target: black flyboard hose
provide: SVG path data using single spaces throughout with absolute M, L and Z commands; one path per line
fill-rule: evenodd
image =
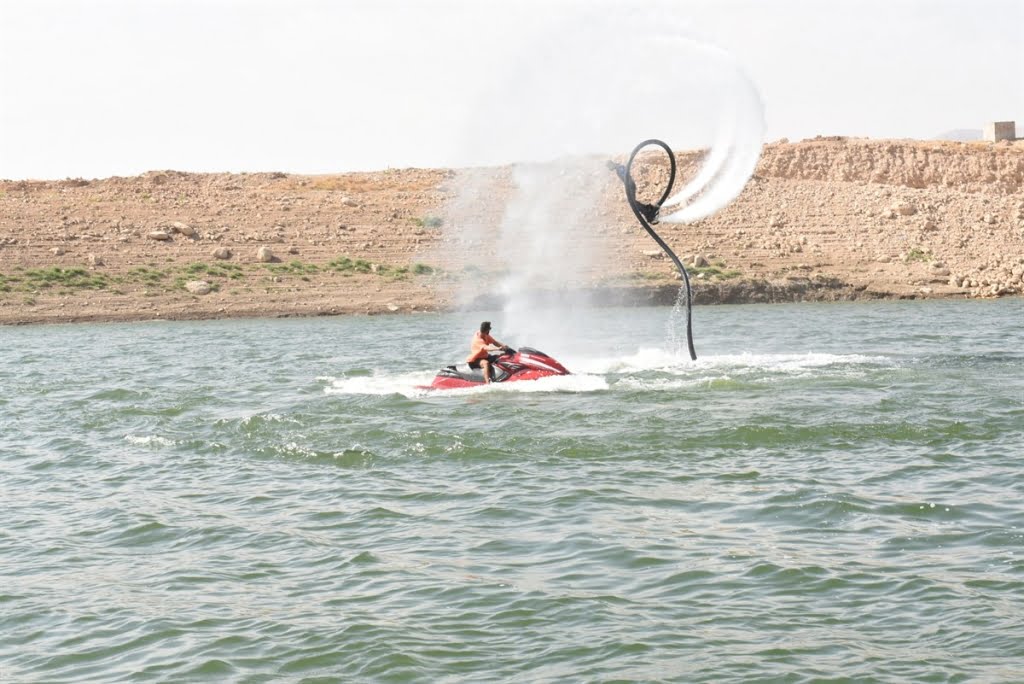
M 697 359 L 694 347 L 692 333 L 692 293 L 688 273 L 675 253 L 653 229 L 650 221 L 656 218 L 656 213 L 672 191 L 676 173 L 676 160 L 671 148 L 663 141 L 656 139 L 648 139 L 637 145 L 633 150 L 625 167 L 622 179 L 625 187 L 627 199 L 634 214 L 641 225 L 671 259 L 681 274 L 685 284 L 686 296 L 686 330 L 688 349 L 692 361 Z M 641 205 L 636 198 L 636 186 L 631 172 L 634 161 L 638 153 L 644 148 L 652 145 L 662 148 L 669 158 L 670 172 L 668 184 L 656 205 Z M 646 214 L 640 207 L 647 209 Z

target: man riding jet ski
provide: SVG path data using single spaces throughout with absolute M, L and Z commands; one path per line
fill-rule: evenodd
M 447 366 L 438 373 L 429 387 L 436 389 L 448 389 L 469 387 L 497 382 L 505 382 L 521 380 L 532 380 L 555 375 L 568 375 L 569 371 L 553 358 L 533 348 L 523 347 L 517 351 L 497 341 L 490 335 L 491 325 L 489 321 L 483 321 L 471 344 L 471 352 L 465 364 Z M 492 346 L 500 349 L 501 354 L 495 354 Z
M 490 321 L 483 321 L 480 326 L 479 330 L 475 333 L 471 342 L 471 352 L 466 361 L 470 369 L 482 369 L 482 376 L 485 384 L 489 384 L 491 375 L 489 369 L 490 368 L 492 347 L 497 347 L 506 352 L 512 348 L 499 342 L 490 335 L 491 325 Z

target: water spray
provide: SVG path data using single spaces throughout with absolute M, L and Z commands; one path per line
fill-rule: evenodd
M 658 223 L 661 206 L 671 194 L 676 174 L 676 160 L 671 148 L 663 141 L 656 139 L 648 139 L 637 145 L 633 150 L 625 166 L 609 161 L 609 167 L 616 171 L 623 182 L 628 203 L 640 224 L 670 258 L 678 269 L 684 281 L 686 296 L 686 330 L 688 350 L 691 360 L 696 360 L 692 334 L 692 293 L 688 273 L 680 260 L 674 252 L 656 232 L 651 225 Z M 632 167 L 639 152 L 647 146 L 660 147 L 667 155 L 670 163 L 668 184 L 656 204 L 641 203 L 636 196 L 637 188 L 632 176 Z

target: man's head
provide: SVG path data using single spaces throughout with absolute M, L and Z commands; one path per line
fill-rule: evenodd
M 491 324 L 490 321 L 483 321 L 480 326 L 480 332 L 485 334 L 490 332 L 491 328 Z

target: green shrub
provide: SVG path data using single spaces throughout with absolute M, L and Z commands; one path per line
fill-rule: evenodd
M 443 219 L 437 216 L 429 215 L 422 218 L 416 218 L 412 219 L 415 224 L 422 227 L 435 228 L 440 228 L 443 224 Z
M 921 261 L 921 262 L 930 261 L 932 258 L 931 253 L 916 247 L 908 252 L 904 258 L 905 263 L 909 263 Z
M 168 273 L 145 267 L 136 267 L 129 270 L 126 275 L 126 279 L 131 280 L 140 281 L 146 284 L 154 285 L 158 283 L 166 277 Z
M 412 273 L 415 275 L 432 275 L 440 273 L 442 270 L 422 263 L 415 263 L 412 267 Z
M 99 273 L 91 273 L 84 268 L 79 267 L 66 269 L 59 267 L 52 267 L 41 269 L 30 269 L 25 271 L 23 283 L 25 288 L 32 289 L 49 288 L 55 286 L 61 286 L 73 289 L 101 289 L 106 288 L 110 281 L 108 277 Z
M 342 256 L 328 263 L 328 268 L 343 273 L 369 273 L 372 269 L 370 262 L 360 259 L 354 260 L 346 256 Z
M 301 275 L 315 274 L 319 272 L 320 268 L 313 264 L 305 264 L 298 260 L 293 260 L 285 264 L 266 264 L 267 269 L 276 274 Z

